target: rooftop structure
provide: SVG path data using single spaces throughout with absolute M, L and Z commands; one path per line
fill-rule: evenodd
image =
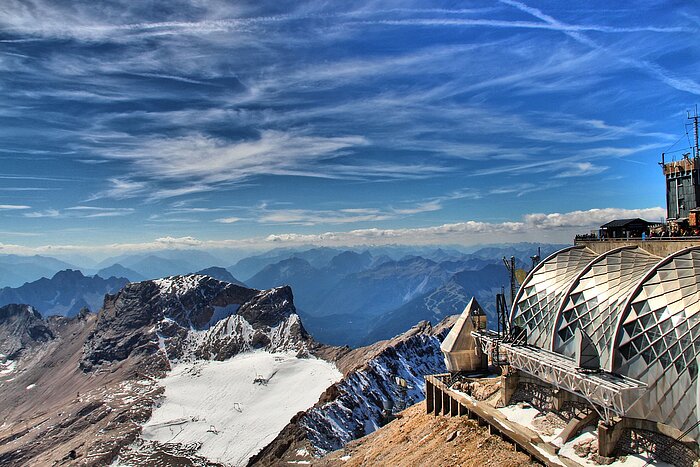
M 653 224 L 640 218 L 635 218 L 633 219 L 619 219 L 608 222 L 600 227 L 600 236 L 603 238 L 629 238 L 642 237 L 642 234 L 648 232 L 649 226 Z

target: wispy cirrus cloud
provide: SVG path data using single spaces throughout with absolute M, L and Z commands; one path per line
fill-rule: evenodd
M 258 138 L 240 141 L 230 141 L 198 134 L 173 139 L 151 139 L 104 153 L 103 156 L 128 163 L 134 173 L 129 177 L 110 179 L 111 187 L 104 191 L 96 194 L 95 198 L 105 197 L 122 198 L 145 195 L 151 199 L 161 199 L 214 190 L 217 186 L 240 183 L 257 176 L 287 176 L 334 179 L 383 179 L 424 178 L 447 170 L 440 166 L 428 164 L 396 164 L 381 162 L 369 162 L 362 164 L 354 164 L 336 161 L 350 150 L 369 144 L 366 138 L 359 136 L 314 136 L 292 131 L 283 132 L 270 130 L 262 132 Z M 171 181 L 179 184 L 174 188 L 157 186 L 156 182 Z
M 32 218 L 89 218 L 116 217 L 129 215 L 135 212 L 135 208 L 116 208 L 85 206 L 72 206 L 62 210 L 54 209 L 50 209 L 25 213 L 23 217 Z
M 666 148 L 683 135 L 683 101 L 696 90 L 698 75 L 687 57 L 697 55 L 697 45 L 687 38 L 699 31 L 697 17 L 685 4 L 649 3 L 644 19 L 633 7 L 609 7 L 603 12 L 589 5 L 567 4 L 531 7 L 527 1 L 478 2 L 466 8 L 450 8 L 432 1 L 384 4 L 368 1 L 335 4 L 314 0 L 294 3 L 177 0 L 167 9 L 121 0 L 106 3 L 8 0 L 0 7 L 2 96 L 8 103 L 0 111 L 7 174 L 0 174 L 2 203 L 32 207 L 3 214 L 15 218 L 23 232 L 53 218 L 122 216 L 119 223 L 134 236 L 171 230 L 175 239 L 195 224 L 200 238 L 221 236 L 224 221 L 237 226 L 229 230 L 262 236 L 284 229 L 289 235 L 342 226 L 350 232 L 372 226 L 383 232 L 396 225 L 454 224 L 466 214 L 476 223 L 493 220 L 493 212 L 546 212 L 567 202 L 581 208 L 581 187 L 592 193 L 588 206 L 598 205 L 608 172 L 617 174 L 623 205 L 638 201 L 635 182 Z M 74 210 L 75 204 L 105 204 L 134 212 Z M 271 201 L 267 209 L 252 212 L 262 199 Z M 172 201 L 194 201 L 198 202 L 175 209 Z M 657 203 L 647 191 L 644 204 Z
M 680 91 L 691 93 L 696 95 L 700 95 L 700 82 L 688 77 L 675 76 L 658 64 L 650 61 L 621 55 L 612 50 L 601 45 L 584 34 L 585 29 L 572 29 L 572 25 L 560 21 L 536 8 L 531 7 L 524 3 L 516 0 L 499 0 L 505 4 L 510 5 L 543 21 L 543 23 L 538 23 L 564 33 L 578 42 L 598 50 L 602 50 L 614 58 L 643 71 L 659 81 Z M 665 31 L 668 32 L 690 32 L 697 33 L 697 28 L 690 28 L 685 31 Z

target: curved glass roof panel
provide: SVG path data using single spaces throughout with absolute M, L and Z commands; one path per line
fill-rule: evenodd
M 639 248 L 633 247 L 624 247 L 602 254 L 589 264 L 573 282 L 571 288 L 563 301 L 555 326 L 556 331 L 553 335 L 552 350 L 573 358 L 575 354 L 574 336 L 577 328 L 589 336 L 597 349 L 602 366 L 607 366 L 610 359 L 610 350 L 620 312 L 632 290 L 647 272 L 662 259 Z
M 700 351 L 700 247 L 694 247 L 674 254 L 664 260 L 651 270 L 631 294 L 624 308 L 611 346 L 613 371 L 645 382 L 649 386 L 643 397 L 632 407 L 629 416 L 657 421 L 671 425 L 683 431 L 691 427 L 697 419 L 698 399 L 698 365 L 697 358 Z M 692 435 L 697 437 L 698 431 L 696 427 Z
M 542 261 L 528 276 L 521 287 L 516 298 L 512 316 L 512 323 L 525 329 L 528 343 L 539 347 L 548 349 L 552 341 L 552 331 L 556 315 L 566 292 L 569 288 L 572 280 L 597 256 L 592 250 L 582 247 L 570 247 L 554 254 Z

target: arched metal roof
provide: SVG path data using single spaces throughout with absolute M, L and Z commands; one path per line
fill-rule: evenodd
M 698 421 L 700 389 L 698 382 L 698 357 L 700 353 L 700 247 L 690 247 L 661 259 L 637 247 L 621 247 L 599 255 L 584 247 L 570 247 L 549 256 L 529 274 L 518 292 L 511 315 L 511 324 L 523 327 L 527 334 L 527 343 L 571 357 L 575 355 L 573 336 L 577 328 L 590 337 L 600 354 L 602 368 L 644 382 L 649 386 L 642 398 L 631 407 L 629 416 L 660 422 L 684 431 Z M 692 434 L 697 438 L 698 428 Z
M 660 258 L 634 246 L 623 246 L 600 255 L 583 268 L 579 274 L 573 281 L 562 302 L 553 326 L 551 349 L 573 358 L 575 354 L 574 336 L 576 329 L 581 329 L 592 341 L 596 347 L 603 367 L 611 371 L 607 363 L 610 359 L 611 342 L 614 336 L 620 310 L 624 304 L 630 292 L 641 276 L 659 262 Z
M 642 398 L 632 407 L 631 416 L 659 421 L 675 427 L 683 431 L 692 426 L 698 419 L 698 356 L 700 352 L 700 247 L 691 247 L 675 253 L 661 261 L 641 279 L 631 292 L 620 316 L 612 345 L 611 364 L 614 371 L 643 381 L 648 384 L 648 389 Z
M 593 251 L 585 247 L 573 246 L 559 251 L 551 255 L 544 260 L 531 272 L 523 283 L 515 299 L 510 322 L 526 329 L 527 343 L 543 348 L 547 348 L 551 345 L 553 326 L 555 319 L 565 293 L 569 288 L 571 282 L 585 266 L 597 257 Z

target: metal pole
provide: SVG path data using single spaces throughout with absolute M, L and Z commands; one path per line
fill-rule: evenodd
M 698 123 L 697 104 L 696 106 L 694 118 L 694 122 L 695 142 L 695 153 L 696 157 L 700 157 L 699 141 L 698 128 Z

